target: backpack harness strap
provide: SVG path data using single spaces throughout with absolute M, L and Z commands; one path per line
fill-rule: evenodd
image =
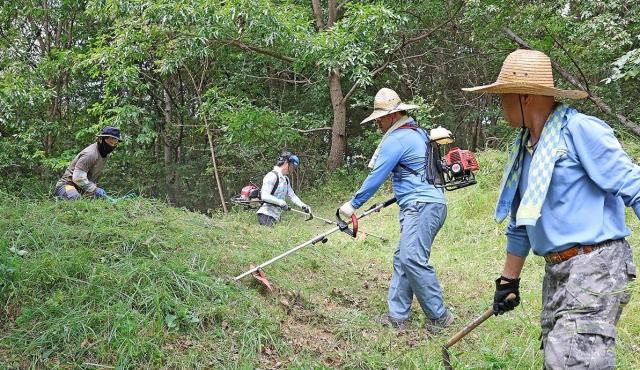
M 277 171 L 273 170 L 274 171 L 270 171 L 276 175 L 276 181 L 272 189 L 270 194 L 273 195 L 274 195 L 279 185 L 279 176 Z M 285 176 L 285 178 L 287 185 L 289 185 L 289 181 L 288 177 Z

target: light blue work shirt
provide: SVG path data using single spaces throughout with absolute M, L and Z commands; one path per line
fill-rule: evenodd
M 524 258 L 532 248 L 534 254 L 543 256 L 549 253 L 561 251 L 578 244 L 589 245 L 613 239 L 620 239 L 631 234 L 625 223 L 625 206 L 632 207 L 640 219 L 640 167 L 635 165 L 623 150 L 610 127 L 600 119 L 579 113 L 574 109 L 570 109 L 567 118 L 567 124 L 562 130 L 558 149 L 566 149 L 566 154 L 561 156 L 556 160 L 547 194 L 541 210 L 541 216 L 534 226 L 515 226 L 515 217 L 522 196 L 526 191 L 529 181 L 529 169 L 533 155 L 525 149 L 521 179 L 512 204 L 510 220 L 507 230 L 507 252 Z
M 427 149 L 427 135 L 422 129 L 399 128 L 389 134 L 381 145 L 379 155 L 372 170 L 356 193 L 351 201 L 351 205 L 356 209 L 362 206 L 366 201 L 372 197 L 392 172 L 392 182 L 394 194 L 401 209 L 419 202 L 446 204 L 443 191 L 428 183 L 424 177 Z M 400 162 L 421 175 L 415 175 L 400 167 Z M 413 120 L 407 125 L 416 125 Z

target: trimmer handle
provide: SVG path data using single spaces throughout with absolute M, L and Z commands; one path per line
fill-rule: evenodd
M 348 226 L 347 222 L 344 221 L 340 216 L 340 211 L 338 208 L 336 211 L 336 225 L 339 227 L 340 231 L 344 232 L 354 238 L 356 237 L 358 229 L 358 219 L 355 213 L 354 212 L 351 216 L 351 222 L 352 226 L 351 230 Z

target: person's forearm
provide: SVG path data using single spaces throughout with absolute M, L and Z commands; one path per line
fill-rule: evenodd
M 507 254 L 502 274 L 502 276 L 511 279 L 519 278 L 526 259 L 526 257 L 521 257 L 508 253 Z
M 97 187 L 94 183 L 88 180 L 87 173 L 81 170 L 75 169 L 72 175 L 72 181 L 85 192 L 91 194 L 95 192 Z
M 289 185 L 288 192 L 288 196 L 294 204 L 298 206 L 298 207 L 302 207 L 304 204 L 301 199 L 297 196 L 291 187 Z

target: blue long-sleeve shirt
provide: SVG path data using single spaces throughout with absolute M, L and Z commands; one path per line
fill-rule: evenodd
M 549 188 L 541 210 L 541 215 L 535 226 L 515 227 L 515 218 L 521 197 L 525 192 L 529 183 L 529 170 L 533 155 L 525 149 L 521 180 L 512 205 L 510 222 L 507 228 L 507 252 L 522 257 L 527 256 L 531 248 L 536 255 L 545 255 L 552 252 L 558 252 L 578 244 L 589 245 L 612 239 L 620 239 L 631 234 L 625 223 L 625 206 L 633 207 L 636 214 L 640 219 L 640 167 L 634 164 L 622 148 L 610 127 L 600 119 L 579 113 L 574 108 L 568 113 L 567 124 L 562 130 L 559 149 L 567 151 L 555 163 Z
M 417 202 L 429 202 L 445 204 L 445 198 L 442 190 L 435 187 L 422 179 L 426 158 L 426 134 L 421 130 L 406 128 L 399 128 L 389 134 L 381 145 L 379 155 L 372 170 L 352 199 L 351 204 L 356 209 L 360 207 L 373 196 L 389 175 L 393 172 L 392 181 L 394 194 L 401 209 Z M 415 175 L 400 167 L 399 162 L 418 172 L 421 175 Z

